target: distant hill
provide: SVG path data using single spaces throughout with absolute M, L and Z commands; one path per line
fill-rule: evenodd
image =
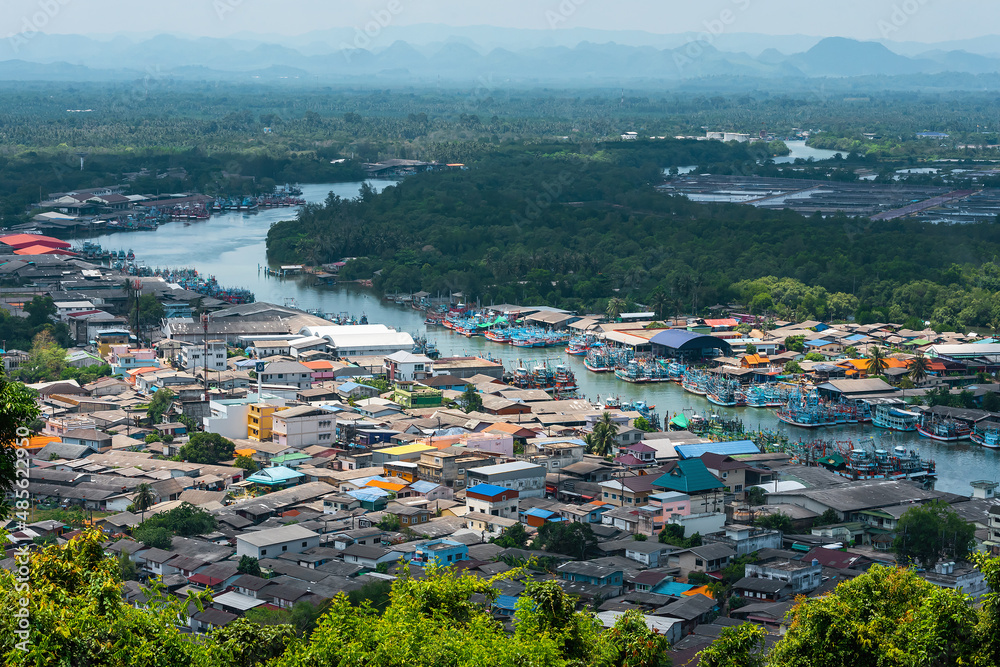
M 629 44 L 605 39 L 612 31 L 585 31 L 581 33 L 604 40 L 579 40 L 572 45 L 541 37 L 528 30 L 510 46 L 492 46 L 495 37 L 508 29 L 484 29 L 470 32 L 483 37 L 479 43 L 466 36 L 421 43 L 388 39 L 390 31 L 364 42 L 365 49 L 331 31 L 311 33 L 299 41 L 300 47 L 250 38 L 192 38 L 164 34 L 137 40 L 120 37 L 97 39 L 72 35 L 38 35 L 25 41 L 0 40 L 0 80 L 46 80 L 117 79 L 141 76 L 238 80 L 251 76 L 266 78 L 300 77 L 325 83 L 371 81 L 382 83 L 436 84 L 443 82 L 476 88 L 484 81 L 504 81 L 505 85 L 608 86 L 685 84 L 701 80 L 742 78 L 807 81 L 815 77 L 851 78 L 876 76 L 907 77 L 951 73 L 980 75 L 1000 72 L 1000 58 L 956 49 L 928 49 L 910 56 L 894 52 L 884 44 L 833 37 L 819 40 L 806 50 L 790 53 L 765 44 L 755 36 L 722 36 L 717 41 L 681 41 L 680 36 L 659 36 L 658 44 L 640 44 L 645 33 L 621 33 Z M 785 46 L 809 42 L 807 37 L 775 38 L 774 43 Z M 439 30 L 429 33 L 438 38 L 447 34 Z M 746 48 L 726 48 L 727 44 Z

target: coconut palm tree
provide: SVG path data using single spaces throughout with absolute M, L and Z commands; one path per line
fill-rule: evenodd
M 882 350 L 877 345 L 873 345 L 869 350 L 868 357 L 867 371 L 869 376 L 876 376 L 883 373 L 887 366 L 886 359 Z
M 601 456 L 608 456 L 613 452 L 618 429 L 617 425 L 611 418 L 610 412 L 604 412 L 601 417 L 597 422 L 592 432 L 585 437 L 585 440 L 591 453 Z
M 626 304 L 624 300 L 618 297 L 612 297 L 609 301 L 607 306 L 606 313 L 608 320 L 613 322 L 618 320 L 622 310 Z
M 141 512 L 141 519 L 144 520 L 144 512 L 152 506 L 155 502 L 155 493 L 149 483 L 142 483 L 137 486 L 135 490 L 135 495 L 133 501 L 133 507 Z
M 930 367 L 930 362 L 920 351 L 910 362 L 909 376 L 915 385 L 918 385 L 927 378 Z
M 663 290 L 658 287 L 651 295 L 651 307 L 655 312 L 657 318 L 662 319 L 664 318 L 670 303 L 670 299 Z

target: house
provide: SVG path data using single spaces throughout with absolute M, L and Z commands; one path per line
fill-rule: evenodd
M 783 582 L 789 586 L 792 595 L 805 595 L 816 589 L 822 582 L 822 566 L 818 560 L 808 561 L 801 561 L 779 558 L 752 563 L 748 563 L 745 567 L 745 576 L 761 578 Z
M 607 586 L 620 589 L 622 587 L 624 574 L 622 569 L 609 566 L 600 565 L 584 561 L 571 561 L 560 565 L 557 569 L 558 574 L 562 580 L 572 582 L 580 582 L 600 587 Z
M 468 546 L 460 542 L 443 538 L 419 544 L 415 547 L 415 556 L 410 562 L 417 565 L 425 566 L 433 563 L 442 566 L 450 566 L 458 562 L 469 559 Z
M 742 494 L 747 487 L 766 483 L 774 479 L 774 472 L 753 466 L 743 461 L 738 461 L 731 456 L 718 454 L 709 452 L 704 454 L 700 457 L 709 472 L 722 481 L 727 493 Z
M 391 382 L 412 381 L 420 381 L 432 376 L 433 361 L 427 356 L 403 351 L 399 351 L 384 357 L 384 366 L 386 377 Z
M 663 474 L 650 483 L 655 491 L 672 491 L 688 494 L 691 498 L 691 513 L 719 512 L 723 510 L 726 486 L 708 470 L 704 462 L 699 458 L 687 458 L 668 462 L 662 467 Z
M 413 409 L 442 406 L 443 401 L 443 394 L 441 390 L 428 387 L 412 381 L 401 381 L 396 383 L 393 392 L 393 401 L 407 409 Z
M 643 614 L 642 618 L 649 629 L 667 638 L 668 642 L 672 645 L 680 641 L 684 636 L 682 630 L 683 620 L 665 616 Z M 611 629 L 625 612 L 612 610 L 597 613 L 596 617 L 605 629 Z
M 466 485 L 466 472 L 472 468 L 493 465 L 494 459 L 454 448 L 447 448 L 439 450 L 432 448 L 426 448 L 420 447 L 418 465 L 418 474 L 424 480 L 438 483 L 450 488 L 461 488 Z
M 294 387 L 298 389 L 306 389 L 312 387 L 312 369 L 297 361 L 276 361 L 268 364 L 260 375 L 260 379 L 263 384 Z
M 259 442 L 271 440 L 273 431 L 273 416 L 275 412 L 286 409 L 282 406 L 261 402 L 248 405 L 247 412 L 246 437 L 251 440 Z
M 625 476 L 600 483 L 602 502 L 621 507 L 638 507 L 644 505 L 650 495 L 659 491 L 653 485 L 659 476 L 655 474 L 633 475 Z
M 660 567 L 661 562 L 665 561 L 668 554 L 675 549 L 669 545 L 659 543 L 658 541 L 648 540 L 640 541 L 634 540 L 625 547 L 625 557 L 629 559 L 634 560 L 649 568 L 655 568 Z
M 303 473 L 296 471 L 284 466 L 270 466 L 259 470 L 247 477 L 247 481 L 257 485 L 267 492 L 298 485 L 305 481 L 305 476 Z
M 718 571 L 726 567 L 736 555 L 735 549 L 723 544 L 704 544 L 704 545 L 681 550 L 670 554 L 668 564 L 672 567 L 679 567 L 682 575 L 686 577 L 691 572 L 700 572 L 704 573 Z
M 431 510 L 424 508 L 399 505 L 386 510 L 386 513 L 397 517 L 401 527 L 412 527 L 424 524 L 430 521 L 431 517 Z
M 733 549 L 739 557 L 765 549 L 780 549 L 782 545 L 782 539 L 783 535 L 781 531 L 759 527 L 736 524 L 726 525 L 722 533 L 705 534 L 702 539 L 706 544 L 711 543 L 725 544 Z
M 112 441 L 112 436 L 96 429 L 91 428 L 89 429 L 75 429 L 67 431 L 62 435 L 62 443 L 68 445 L 79 445 L 87 447 L 97 452 L 111 447 Z
M 776 602 L 788 597 L 791 593 L 791 587 L 786 581 L 748 576 L 736 582 L 733 586 L 733 593 L 738 596 L 749 601 L 763 601 Z
M 300 553 L 304 550 L 319 546 L 320 542 L 320 535 L 297 524 L 291 524 L 285 526 L 253 532 L 244 532 L 236 537 L 236 556 L 240 557 L 246 555 L 259 559 L 267 557 L 276 557 L 284 553 Z
M 280 444 L 299 449 L 314 445 L 331 445 L 336 439 L 336 419 L 331 411 L 309 406 L 298 406 L 271 413 L 272 427 L 272 439 Z
M 520 497 L 544 497 L 546 470 L 543 466 L 521 461 L 473 468 L 465 471 L 469 486 L 482 483 L 518 490 Z
M 482 483 L 466 488 L 466 504 L 470 512 L 513 518 L 518 518 L 519 491 L 505 487 L 491 484 Z
M 358 544 L 352 544 L 343 549 L 343 558 L 346 563 L 354 563 L 371 570 L 377 569 L 379 565 L 384 563 L 388 564 L 397 561 L 401 556 L 400 552 L 391 550 L 380 546 L 369 546 Z

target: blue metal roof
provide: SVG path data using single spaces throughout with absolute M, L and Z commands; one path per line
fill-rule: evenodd
M 536 507 L 528 510 L 524 512 L 525 515 L 547 519 L 555 514 L 555 512 Z
M 516 606 L 519 599 L 519 596 L 498 595 L 494 602 L 494 607 L 505 610 L 516 611 Z
M 651 343 L 678 350 L 695 350 L 717 348 L 722 350 L 727 354 L 731 353 L 731 347 L 729 343 L 719 338 L 692 332 L 682 329 L 668 329 L 657 334 L 650 339 Z
M 820 340 L 806 341 L 804 345 L 812 347 L 817 347 L 827 345 L 832 341 L 830 341 L 823 339 L 818 339 Z
M 654 587 L 652 591 L 657 594 L 676 596 L 680 597 L 686 592 L 695 587 L 693 585 L 672 581 L 667 582 L 662 582 Z
M 469 492 L 487 496 L 497 496 L 508 490 L 507 488 L 490 484 L 482 483 L 466 489 L 467 494 Z
M 303 473 L 296 471 L 284 466 L 274 466 L 272 467 L 264 468 L 249 476 L 247 480 L 255 483 L 274 484 L 299 478 L 304 476 Z
M 858 342 L 863 340 L 867 337 L 862 334 L 853 334 L 845 339 L 850 342 Z
M 436 483 L 424 480 L 420 480 L 410 484 L 411 489 L 419 493 L 426 493 L 431 491 L 441 485 Z
M 728 456 L 742 454 L 751 454 L 760 453 L 759 448 L 750 440 L 742 440 L 740 441 L 703 443 L 679 445 L 675 446 L 675 451 L 680 459 L 698 458 L 707 453 L 711 453 Z
M 361 386 L 360 384 L 353 382 L 348 381 L 343 383 L 339 388 L 340 390 L 345 391 L 350 391 Z

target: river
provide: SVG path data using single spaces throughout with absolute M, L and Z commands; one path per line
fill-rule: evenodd
M 366 314 L 371 323 L 383 323 L 415 335 L 426 335 L 445 356 L 489 354 L 510 369 L 546 359 L 567 364 L 575 371 L 583 395 L 594 400 L 612 395 L 653 404 L 662 418 L 681 411 L 703 414 L 716 410 L 706 399 L 687 393 L 677 384 L 633 385 L 616 380 L 612 374 L 595 374 L 585 370 L 581 358 L 567 356 L 562 350 L 519 348 L 492 343 L 481 337 L 468 339 L 440 327 L 424 328 L 422 312 L 380 300 L 373 290 L 353 285 L 315 287 L 309 277 L 281 279 L 264 276 L 258 267 L 266 263 L 265 238 L 270 224 L 294 217 L 294 209 L 269 209 L 250 215 L 234 212 L 212 216 L 208 221 L 171 222 L 151 231 L 116 232 L 93 239 L 107 249 L 133 249 L 138 261 L 152 267 L 192 267 L 217 277 L 221 285 L 249 288 L 259 300 L 281 305 L 292 299 L 302 309 L 318 309 L 326 313 Z M 982 479 L 997 480 L 1000 469 L 1000 453 L 967 443 L 951 445 L 908 434 L 889 433 L 870 427 L 846 427 L 810 432 L 781 424 L 770 410 L 749 408 L 717 409 L 722 416 L 739 417 L 749 429 L 759 427 L 784 430 L 797 438 L 847 440 L 869 433 L 886 448 L 900 444 L 936 461 L 938 473 L 937 489 L 965 495 L 971 494 L 970 481 Z M 304 198 L 310 202 L 322 202 L 330 191 L 342 197 L 357 196 L 361 182 L 302 186 Z M 373 180 L 368 182 L 379 191 L 395 181 Z

